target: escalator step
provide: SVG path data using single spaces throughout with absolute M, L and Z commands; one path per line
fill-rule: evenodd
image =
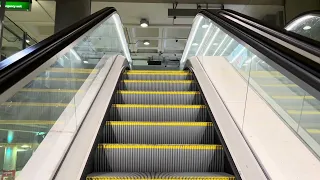
M 190 122 L 207 122 L 207 110 L 205 105 L 175 105 L 141 104 L 113 104 L 108 115 L 108 120 L 119 121 L 167 121 Z
M 151 144 L 99 144 L 95 156 L 95 172 L 172 172 L 220 172 L 224 170 L 224 152 L 221 145 L 211 145 L 177 144 L 159 144 L 155 145 Z
M 139 144 L 213 144 L 214 137 L 213 128 L 212 122 L 150 122 L 116 121 L 108 121 L 104 129 L 103 143 L 116 143 Z
M 143 91 L 193 91 L 197 90 L 197 87 L 195 82 L 191 80 L 124 80 L 120 82 L 120 87 L 118 87 L 122 90 Z
M 147 71 L 139 71 L 130 70 L 132 71 L 128 71 L 124 72 L 122 77 L 123 79 L 142 80 L 188 80 L 192 79 L 192 75 L 190 72 L 186 71 Z
M 115 97 L 115 103 L 122 104 L 134 104 L 132 103 L 141 104 L 203 104 L 199 91 L 118 91 Z
M 216 172 L 207 172 L 209 173 L 201 172 L 179 172 L 181 173 L 173 172 L 109 172 L 107 173 L 93 173 L 89 175 L 88 174 L 87 180 L 118 180 L 122 179 L 129 180 L 235 180 L 235 177 L 231 175 L 226 173 Z
M 84 78 L 85 79 L 73 78 L 51 78 L 40 77 L 36 78 L 25 86 L 25 88 L 32 88 L 51 89 L 79 89 L 82 85 L 83 83 L 92 81 L 92 79 L 88 79 Z

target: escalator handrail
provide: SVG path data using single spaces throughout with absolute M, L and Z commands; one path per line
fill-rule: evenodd
M 269 25 L 262 21 L 248 16 L 232 10 L 221 10 L 217 12 L 220 14 L 226 14 L 243 22 L 252 26 L 279 39 L 295 46 L 299 48 L 316 56 L 320 56 L 320 42 L 314 40 L 298 34 L 286 30 L 278 27 Z M 245 19 L 240 19 L 236 16 L 239 16 Z
M 60 31 L 40 42 L 17 53 L 0 62 L 0 94 L 1 94 L 25 77 L 63 49 L 80 37 L 104 19 L 114 13 L 117 9 L 108 7 L 98 11 L 87 17 Z
M 298 54 L 289 49 L 283 49 L 286 47 L 281 47 L 281 45 L 267 39 L 263 36 L 252 31 L 227 18 L 216 13 L 211 12 L 206 10 L 199 11 L 199 13 L 207 17 L 243 41 L 263 54 L 268 57 L 277 64 L 309 85 L 318 91 L 320 91 L 320 72 L 317 72 L 315 67 L 310 66 L 310 64 L 306 64 L 304 61 L 300 61 L 302 57 Z
M 285 28 L 293 22 L 300 18 L 300 17 L 311 14 L 315 14 L 320 16 L 320 10 L 310 10 L 312 11 L 307 11 L 302 13 L 298 15 L 297 15 L 286 24 L 284 28 Z M 302 37 L 304 37 L 303 35 Z

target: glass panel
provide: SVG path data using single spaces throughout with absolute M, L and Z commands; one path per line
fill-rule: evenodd
M 23 44 L 23 43 L 22 39 L 15 34 L 14 34 L 12 30 L 6 27 L 3 28 L 2 46 L 1 52 L 3 57 L 8 57 L 22 50 Z
M 287 31 L 291 31 L 293 32 L 309 38 L 318 41 L 320 41 L 320 14 L 311 14 L 304 15 L 300 17 L 299 17 L 288 24 L 285 28 Z
M 102 77 L 97 78 L 106 62 L 111 60 L 116 55 L 125 55 L 128 50 L 119 16 L 116 14 L 105 20 L 74 42 L 48 61 L 52 63 L 37 75 L 21 89 L 6 101 L 0 104 L 0 133 L 2 137 L 0 144 L 0 166 L 3 166 L 3 171 L 12 171 L 18 173 L 24 166 L 42 141 L 46 141 L 47 134 L 53 133 L 49 138 L 56 138 L 57 142 L 50 142 L 50 147 L 46 147 L 48 151 L 57 145 L 59 136 L 57 132 L 61 133 L 65 132 L 75 134 L 86 113 L 86 111 L 90 106 L 89 102 L 93 101 L 94 96 L 91 95 L 92 99 L 88 99 L 86 95 L 92 93 L 90 89 L 93 82 L 100 81 Z M 61 147 L 67 149 L 69 146 Z M 77 109 L 81 106 L 81 110 Z
M 195 19 L 184 53 L 181 60 L 181 64 L 184 65 L 187 59 L 193 56 L 197 56 L 203 67 L 209 71 L 215 71 L 215 78 L 212 78 L 213 84 L 218 83 L 223 84 L 223 86 L 215 86 L 225 104 L 241 131 L 245 132 L 245 128 L 250 128 L 249 124 L 254 124 L 259 123 L 267 125 L 271 125 L 270 121 L 260 121 L 260 119 L 252 119 L 251 117 L 272 115 L 272 119 L 280 119 L 284 122 L 319 155 L 320 135 L 320 101 L 315 97 L 320 97 L 320 93 L 295 76 L 275 63 L 269 58 L 265 56 L 212 21 L 204 16 L 198 15 Z M 220 68 L 212 67 L 212 60 Z M 254 131 L 251 128 L 250 132 Z

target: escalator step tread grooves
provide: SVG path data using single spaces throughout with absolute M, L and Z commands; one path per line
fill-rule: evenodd
M 210 180 L 235 180 L 234 176 L 224 172 L 224 148 L 219 144 L 215 144 L 214 139 L 214 125 L 209 118 L 208 112 L 196 83 L 193 79 L 192 73 L 188 71 L 132 70 L 127 70 L 123 74 L 110 109 L 107 115 L 107 121 L 103 129 L 103 136 L 95 151 L 94 160 L 94 173 L 88 175 L 87 180 L 141 179 L 142 180 L 150 179 L 155 180 L 169 179 L 174 180 L 183 179 Z

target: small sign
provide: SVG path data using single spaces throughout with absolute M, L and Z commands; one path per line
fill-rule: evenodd
M 16 1 L 11 0 L 7 0 L 5 6 L 6 10 L 19 11 L 30 11 L 31 9 L 31 0 L 14 0 Z M 0 6 L 1 8 L 1 3 Z

